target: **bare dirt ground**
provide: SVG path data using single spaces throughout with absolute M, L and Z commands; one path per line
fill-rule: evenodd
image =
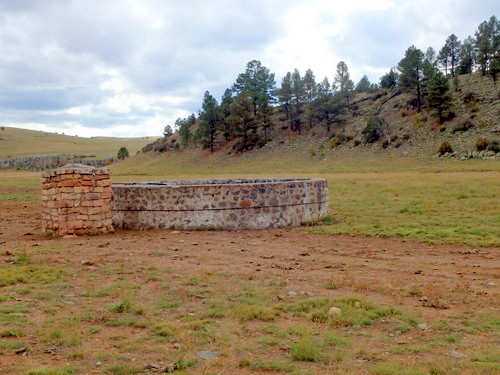
M 498 349 L 498 338 L 488 322 L 496 315 L 498 325 L 498 282 L 500 267 L 497 248 L 473 248 L 459 245 L 432 245 L 389 238 L 372 238 L 310 234 L 295 229 L 231 232 L 209 231 L 118 231 L 114 234 L 65 238 L 49 238 L 40 232 L 40 202 L 13 199 L 0 201 L 0 264 L 9 265 L 23 253 L 31 263 L 49 265 L 67 271 L 66 276 L 55 284 L 18 283 L 0 288 L 0 310 L 20 306 L 23 319 L 19 324 L 22 335 L 11 339 L 21 342 L 21 354 L 8 348 L 0 351 L 0 374 L 23 374 L 34 369 L 73 366 L 78 373 L 135 373 L 149 363 L 168 363 L 181 353 L 183 358 L 198 360 L 186 373 L 213 374 L 294 372 L 298 374 L 375 373 L 385 374 L 408 373 L 495 373 L 498 354 L 492 361 L 488 354 Z M 199 319 L 204 325 L 208 318 L 203 315 L 214 301 L 252 285 L 255 299 L 272 287 L 267 304 L 292 303 L 321 297 L 335 298 L 352 297 L 383 306 L 391 306 L 417 318 L 420 325 L 402 329 L 379 322 L 364 328 L 357 325 L 340 327 L 314 322 L 305 317 L 284 312 L 269 319 L 233 319 L 230 313 L 213 318 L 216 334 L 189 338 L 194 320 Z M 330 331 L 342 335 L 352 342 L 335 359 L 303 362 L 290 360 L 290 347 L 301 337 L 276 335 L 277 345 L 261 339 L 269 336 L 268 324 L 283 328 L 300 325 L 310 330 L 313 341 Z M 125 297 L 138 303 L 146 312 L 129 313 L 133 319 L 171 320 L 174 333 L 165 341 L 147 341 L 150 325 L 105 325 L 119 315 L 109 312 L 109 305 Z M 294 369 L 270 369 L 270 361 L 260 367 L 251 361 L 255 358 L 291 363 Z M 180 304 L 167 310 L 152 310 L 165 293 Z M 197 358 L 194 353 L 199 350 L 216 350 L 221 354 L 214 362 Z M 115 291 L 101 297 L 89 298 L 88 292 L 107 288 Z M 81 338 L 72 344 L 63 340 L 76 330 Z M 3 189 L 2 194 L 19 193 L 19 189 Z M 18 293 L 21 287 L 28 288 L 22 295 Z M 125 370 L 116 365 L 121 359 Z M 76 327 L 67 322 L 77 319 Z M 63 330 L 59 335 L 51 333 L 58 329 Z M 403 372 L 414 367 L 416 372 Z M 489 365 L 481 368 L 481 360 Z

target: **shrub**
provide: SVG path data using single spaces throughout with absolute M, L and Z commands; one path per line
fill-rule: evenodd
M 127 299 L 125 299 L 114 305 L 110 308 L 110 311 L 116 313 L 121 313 L 130 312 L 132 309 L 131 302 Z
M 117 155 L 118 159 L 123 160 L 129 157 L 129 152 L 127 148 L 125 147 L 121 147 L 118 152 Z
M 298 361 L 302 361 L 317 362 L 321 360 L 321 356 L 319 347 L 315 344 L 308 338 L 305 338 L 296 343 L 292 345 L 291 349 L 291 353 L 292 359 Z
M 335 137 L 330 140 L 330 147 L 333 149 L 337 147 L 341 144 L 340 140 L 336 137 Z
M 492 151 L 496 153 L 499 153 L 500 151 L 500 145 L 499 141 L 495 140 L 488 142 L 487 150 Z
M 474 127 L 474 123 L 470 120 L 472 119 L 465 119 L 454 126 L 453 131 L 453 133 L 460 132 L 464 132 L 469 130 Z
M 170 125 L 166 125 L 164 128 L 163 133 L 164 137 L 168 137 L 172 135 L 173 135 L 173 131 L 171 126 Z
M 477 101 L 477 97 L 476 97 L 475 93 L 471 92 L 467 92 L 464 96 L 463 98 L 463 102 L 466 103 L 475 103 Z
M 481 138 L 483 139 L 478 139 L 476 142 L 475 147 L 477 151 L 481 151 L 486 150 L 489 144 L 489 143 L 487 139 Z
M 443 155 L 447 153 L 452 153 L 453 151 L 453 149 L 451 145 L 447 142 L 443 142 L 440 147 L 439 146 L 438 153 L 439 155 Z
M 383 119 L 379 117 L 373 117 L 368 121 L 364 131 L 363 129 L 363 134 L 367 143 L 373 143 L 380 139 L 384 132 L 388 130 L 388 126 L 387 122 Z

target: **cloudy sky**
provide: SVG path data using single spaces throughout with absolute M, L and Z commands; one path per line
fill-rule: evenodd
M 461 40 L 473 33 L 479 24 L 499 11 L 498 0 L 170 0 L 0 0 L 0 125 L 51 131 L 80 136 L 131 136 L 160 135 L 164 126 L 199 110 L 203 93 L 208 89 L 217 99 L 245 68 L 246 62 L 256 59 L 275 73 L 278 85 L 285 72 L 298 68 L 302 73 L 310 67 L 319 81 L 327 75 L 332 80 L 337 62 L 344 59 L 356 83 L 365 73 L 374 82 L 401 59 L 406 48 L 412 44 L 424 50 L 429 46 L 439 49 L 448 35 L 455 33 Z

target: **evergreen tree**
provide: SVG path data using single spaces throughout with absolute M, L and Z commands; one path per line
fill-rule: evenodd
M 238 94 L 244 92 L 251 99 L 254 117 L 257 115 L 257 106 L 258 102 L 262 103 L 267 100 L 269 103 L 273 100 L 275 93 L 275 86 L 274 73 L 270 73 L 269 69 L 263 66 L 260 61 L 254 60 L 248 62 L 246 68 L 245 73 L 241 73 L 237 78 L 236 82 L 233 86 L 233 90 Z
M 178 118 L 175 123 L 175 124 L 178 129 L 179 134 L 181 143 L 184 147 L 188 146 L 192 139 L 192 135 L 191 130 L 190 128 L 192 124 L 191 121 L 195 121 L 195 117 L 193 113 L 189 118 L 185 119 Z
M 330 133 L 331 129 L 332 118 L 335 114 L 340 113 L 342 106 L 338 99 L 334 97 L 333 93 L 335 86 L 330 85 L 327 77 L 325 77 L 322 82 L 318 84 L 316 89 L 317 95 L 315 100 L 311 104 L 311 111 L 312 115 L 320 121 L 326 121 L 327 132 Z
M 405 57 L 398 63 L 398 70 L 400 71 L 399 82 L 400 87 L 412 89 L 413 88 L 416 90 L 418 111 L 421 112 L 422 98 L 423 58 L 424 55 L 421 50 L 412 45 L 405 52 Z
M 359 93 L 364 92 L 368 92 L 371 90 L 372 86 L 367 76 L 365 74 L 357 84 L 355 88 L 355 91 Z
M 220 112 L 222 124 L 222 130 L 226 143 L 231 137 L 234 133 L 234 129 L 231 126 L 231 122 L 229 118 L 231 114 L 231 105 L 233 101 L 232 90 L 226 89 L 222 97 L 220 107 Z
M 450 67 L 451 69 L 451 74 L 453 78 L 455 76 L 456 68 L 459 64 L 460 58 L 460 50 L 461 44 L 455 34 L 452 34 L 447 38 L 446 43 L 447 47 L 448 45 L 447 51 L 448 49 Z
M 470 36 L 464 40 L 461 46 L 460 51 L 460 62 L 457 68 L 459 74 L 469 74 L 473 72 L 475 62 L 474 57 L 474 46 L 475 42 L 473 38 Z
M 440 72 L 439 72 L 433 76 L 429 83 L 428 94 L 427 102 L 429 107 L 435 110 L 438 117 L 440 123 L 444 122 L 445 118 L 444 114 L 452 107 L 452 97 L 449 91 L 450 87 L 449 86 L 448 79 Z
M 278 100 L 286 116 L 287 121 L 291 121 L 291 112 L 292 90 L 292 80 L 291 73 L 287 71 L 287 74 L 282 78 L 281 88 L 277 91 L 278 95 Z
M 317 84 L 316 83 L 314 74 L 311 69 L 307 69 L 303 79 L 304 84 L 305 98 L 306 106 L 305 110 L 308 119 L 309 127 L 312 128 L 313 124 L 313 115 L 311 109 L 311 102 L 315 99 L 316 95 L 316 88 Z
M 336 75 L 334 81 L 338 88 L 338 94 L 341 98 L 345 99 L 348 107 L 349 107 L 349 99 L 352 94 L 354 87 L 354 83 L 350 78 L 350 74 L 349 74 L 347 65 L 344 61 L 340 61 L 337 65 Z
M 205 148 L 210 148 L 211 152 L 215 151 L 214 150 L 214 142 L 218 124 L 220 120 L 219 107 L 216 99 L 206 90 L 202 104 L 202 111 L 200 117 L 200 125 L 198 129 L 198 134 L 203 143 Z
M 398 74 L 395 70 L 395 69 L 391 68 L 389 72 L 384 75 L 380 78 L 380 87 L 383 88 L 391 89 L 396 87 L 398 80 Z
M 500 23 L 494 15 L 487 21 L 485 21 L 480 24 L 475 34 L 476 38 L 475 48 L 476 52 L 476 60 L 483 75 L 485 75 L 489 70 L 490 64 L 494 57 L 500 55 Z
M 121 147 L 118 152 L 117 154 L 117 158 L 120 160 L 123 160 L 129 157 L 129 152 L 127 148 L 125 147 Z
M 447 77 L 448 73 L 448 67 L 450 60 L 450 54 L 449 45 L 445 43 L 445 44 L 441 49 L 438 55 L 438 60 L 441 65 L 445 70 L 445 74 Z
M 438 63 L 437 58 L 435 51 L 432 47 L 429 47 L 426 51 L 424 55 L 424 58 L 422 68 L 423 80 L 425 81 L 429 81 L 433 75 L 437 73 L 438 72 L 437 63 Z
M 295 68 L 291 76 L 292 80 L 292 130 L 301 133 L 301 125 L 302 123 L 301 116 L 303 112 L 302 107 L 304 101 L 305 95 L 304 81 L 302 80 L 300 72 Z
M 312 102 L 315 96 L 316 90 L 316 83 L 314 74 L 311 69 L 307 69 L 305 74 L 303 78 L 303 82 L 305 94 L 305 102 L 308 103 Z
M 252 149 L 257 144 L 260 139 L 257 133 L 258 125 L 252 110 L 253 108 L 253 104 L 251 98 L 244 92 L 242 92 L 235 96 L 230 107 L 231 115 L 229 118 L 231 125 L 235 130 L 236 134 L 240 139 L 234 146 L 237 151 L 241 152 Z
M 164 137 L 168 137 L 172 135 L 173 133 L 172 127 L 170 125 L 166 125 L 164 128 L 163 133 Z

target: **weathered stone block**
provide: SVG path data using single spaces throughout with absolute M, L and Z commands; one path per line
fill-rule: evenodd
M 110 169 L 97 168 L 81 165 L 73 164 L 51 171 L 42 172 L 42 228 L 43 232 L 50 231 L 60 235 L 69 234 L 82 234 L 95 231 L 104 232 L 109 232 L 113 230 L 112 223 L 103 224 L 103 219 L 111 213 L 111 205 L 112 197 L 108 190 L 110 189 Z

